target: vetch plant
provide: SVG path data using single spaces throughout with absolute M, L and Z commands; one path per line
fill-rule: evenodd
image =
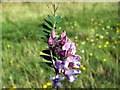
M 70 83 L 71 82 L 72 82 L 76 80 L 77 79 L 77 75 L 81 73 L 81 72 L 82 71 L 78 70 L 75 69 L 79 69 L 81 64 L 79 61 L 81 58 L 79 55 L 75 55 L 76 51 L 76 44 L 73 42 L 69 40 L 68 39 L 66 35 L 66 31 L 63 31 L 61 35 L 58 38 L 55 34 L 56 30 L 54 29 L 53 28 L 52 33 L 49 38 L 48 41 L 49 48 L 50 50 L 50 54 L 54 68 L 56 72 L 56 77 L 54 79 L 51 77 L 52 79 L 50 80 L 53 80 L 53 84 L 52 87 L 54 88 L 56 86 L 60 88 L 62 87 L 60 83 L 61 80 L 65 80 L 64 79 L 63 77 L 60 77 L 61 73 L 62 73 L 66 76 Z M 53 57 L 53 56 L 52 52 L 56 52 L 54 53 L 58 55 L 57 56 L 58 60 L 55 60 Z
M 61 81 L 65 79 L 66 76 L 66 78 L 67 78 L 69 82 L 73 82 L 73 81 L 77 80 L 77 75 L 80 74 L 81 74 L 80 65 L 81 67 L 80 59 L 81 61 L 81 56 L 77 55 L 76 54 L 77 49 L 76 47 L 76 43 L 71 41 L 67 36 L 66 32 L 67 31 L 63 30 L 60 35 L 57 35 L 56 33 L 58 29 L 59 31 L 59 27 L 58 23 L 59 24 L 61 20 L 61 16 L 55 16 L 55 11 L 53 16 L 48 16 L 48 19 L 45 19 L 45 23 L 43 25 L 44 30 L 42 30 L 40 31 L 44 34 L 43 35 L 41 38 L 48 44 L 49 48 L 50 49 L 44 50 L 42 52 L 50 55 L 45 56 L 47 55 L 39 55 L 41 56 L 45 59 L 46 59 L 52 62 L 52 65 L 48 64 L 53 68 L 54 68 L 56 76 L 53 78 L 54 77 L 50 75 L 50 80 L 52 80 L 52 88 L 58 87 L 56 88 L 62 88 L 63 86 L 61 85 Z M 55 6 L 55 4 L 53 4 L 54 9 L 56 9 Z M 62 73 L 65 77 L 61 77 Z

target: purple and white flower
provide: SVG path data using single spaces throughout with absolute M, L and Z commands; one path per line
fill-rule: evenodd
M 52 88 L 57 87 L 58 88 L 62 88 L 62 86 L 60 82 L 62 80 L 64 80 L 64 77 L 61 77 L 60 79 L 59 75 L 55 75 L 57 76 L 54 78 L 50 75 L 50 80 L 54 81 L 52 83 Z
M 65 72 L 63 71 L 69 69 L 65 67 L 65 61 L 57 60 L 56 62 L 55 60 L 54 66 L 57 70 L 58 72 L 56 73 L 60 73 Z
M 74 55 L 76 52 L 76 44 L 74 42 L 68 41 L 70 42 L 66 42 L 63 46 L 62 49 L 67 51 L 67 55 L 72 55 L 70 54 Z
M 82 72 L 80 70 L 68 69 L 69 70 L 65 70 L 64 75 L 68 78 L 69 82 L 72 82 L 76 80 L 77 79 L 76 75 L 80 74 Z
M 65 63 L 64 67 L 68 68 L 69 66 L 72 67 L 76 68 L 80 68 L 81 63 L 78 61 L 82 58 L 78 55 L 70 55 L 71 56 L 68 56 L 66 61 L 65 62 Z

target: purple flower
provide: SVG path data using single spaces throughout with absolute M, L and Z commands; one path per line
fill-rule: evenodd
M 65 62 L 64 67 L 67 68 L 64 73 L 64 75 L 68 78 L 69 82 L 72 82 L 76 80 L 76 78 L 77 80 L 76 75 L 81 73 L 81 71 L 80 70 L 70 69 L 72 68 L 68 69 L 70 67 L 80 68 L 80 64 L 81 65 L 79 61 L 81 58 L 79 55 L 71 55 L 69 56 L 68 56 L 66 61 Z
M 67 55 L 69 55 L 73 54 L 73 56 L 76 52 L 76 44 L 74 42 L 68 41 L 70 42 L 66 42 L 63 46 L 62 49 L 67 51 Z
M 66 57 L 67 55 L 67 54 L 66 50 L 61 50 L 63 51 L 59 51 L 58 54 L 62 57 Z
M 56 36 L 56 32 L 54 28 L 52 31 L 52 33 L 51 37 L 54 39 Z
M 63 68 L 62 61 L 61 60 L 57 60 L 56 62 L 55 60 L 54 67 L 59 71 L 56 73 L 61 73 Z
M 67 69 L 67 68 L 64 67 L 65 63 L 65 61 L 57 60 L 56 62 L 55 60 L 54 67 L 59 71 L 56 73 L 62 73 L 62 69 L 63 71 Z
M 64 75 L 68 78 L 69 82 L 72 82 L 76 80 L 77 79 L 76 75 L 80 74 L 82 72 L 80 70 L 68 69 L 69 70 L 65 70 Z
M 83 59 L 78 55 L 71 55 L 67 57 L 67 60 L 69 61 L 73 60 L 72 61 Z
M 70 67 L 80 68 L 80 64 L 81 65 L 79 61 L 81 58 L 79 55 L 70 55 L 69 57 L 68 55 L 66 62 L 65 60 L 65 65 L 64 65 L 67 69 L 70 65 Z
M 52 88 L 57 87 L 58 88 L 62 88 L 62 86 L 60 82 L 62 80 L 64 80 L 64 77 L 60 78 L 59 75 L 55 75 L 57 76 L 54 78 L 52 78 L 51 74 L 50 76 L 50 80 L 54 81 L 53 82 L 52 84 Z
M 60 42 L 59 44 L 62 46 L 67 42 L 67 37 L 65 36 Z
M 55 61 L 54 66 L 58 71 L 58 73 L 62 73 L 62 69 L 64 71 L 69 69 L 69 67 L 80 68 L 81 62 L 80 64 L 79 59 L 80 59 L 82 58 L 78 55 L 72 55 L 66 58 L 68 59 L 65 61 L 63 61 L 59 60 Z
M 53 40 L 51 36 L 50 36 L 48 40 L 48 45 L 51 46 L 53 45 Z
M 66 31 L 64 30 L 61 35 L 61 38 L 64 38 L 66 35 Z

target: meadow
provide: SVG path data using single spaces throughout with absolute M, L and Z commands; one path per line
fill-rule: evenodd
M 67 35 L 72 41 L 76 42 L 77 48 L 77 54 L 82 57 L 81 64 L 82 62 L 82 74 L 78 75 L 78 80 L 72 83 L 71 83 L 66 80 L 62 81 L 63 88 L 119 88 L 120 79 L 120 75 L 118 66 L 120 57 L 119 58 L 119 53 L 120 49 L 119 46 L 120 40 L 119 42 L 120 36 L 119 38 L 120 32 L 120 24 L 118 21 L 118 3 L 112 2 L 113 3 L 103 2 L 99 3 L 95 2 L 88 3 L 79 2 L 81 3 L 73 2 L 66 2 L 56 3 L 58 7 L 56 14 L 62 16 L 62 20 L 60 24 L 59 23 L 60 29 L 59 27 L 58 33 L 65 29 L 67 31 Z M 33 3 L 35 2 L 29 3 L 30 2 L 22 3 L 23 2 L 15 3 L 8 3 L 3 2 L 2 5 L 2 87 L 5 88 L 13 87 L 20 88 L 42 88 L 45 83 L 50 82 L 49 77 L 50 75 L 54 76 L 54 70 L 50 68 L 47 64 L 43 63 L 46 60 L 40 57 L 40 52 L 45 49 L 48 48 L 47 44 L 43 42 L 43 41 L 40 37 L 40 31 L 41 29 L 40 24 L 42 24 L 47 15 L 51 15 L 51 7 L 51 3 Z M 50 8 L 47 7 L 47 5 L 50 6 Z M 47 86 L 50 88 L 50 85 Z

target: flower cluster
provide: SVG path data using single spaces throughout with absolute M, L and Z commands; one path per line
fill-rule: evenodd
M 56 30 L 54 29 L 53 28 L 52 33 L 49 38 L 48 40 L 48 44 L 51 50 L 55 52 L 56 52 L 57 56 L 58 54 L 58 59 L 60 60 L 53 60 L 54 67 L 56 71 L 56 77 L 54 78 L 53 79 L 51 75 L 50 78 L 53 82 L 52 88 L 53 86 L 53 89 L 56 85 L 59 88 L 63 87 L 62 86 L 60 82 L 60 81 L 64 79 L 63 76 L 61 79 L 60 74 L 62 73 L 66 76 L 70 83 L 71 82 L 72 82 L 76 80 L 77 79 L 77 75 L 81 73 L 80 67 L 81 63 L 78 61 L 82 58 L 78 55 L 75 55 L 76 51 L 76 43 L 71 41 L 70 42 L 70 38 L 69 40 L 66 35 L 66 31 L 63 31 L 61 35 L 59 36 L 56 35 Z

